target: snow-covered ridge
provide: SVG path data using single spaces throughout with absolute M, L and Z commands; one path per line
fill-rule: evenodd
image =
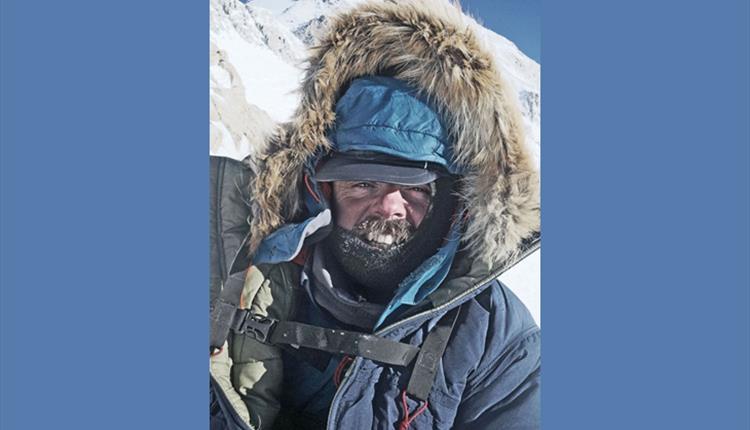
M 210 53 L 211 61 L 210 78 L 211 154 L 241 159 L 253 152 L 270 131 L 274 121 L 279 122 L 288 120 L 299 100 L 296 93 L 302 74 L 300 63 L 304 57 L 306 48 L 297 37 L 268 10 L 254 7 L 237 0 L 210 0 Z

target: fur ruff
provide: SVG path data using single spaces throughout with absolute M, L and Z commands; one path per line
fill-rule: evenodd
M 520 242 L 540 227 L 539 178 L 524 144 L 521 119 L 515 104 L 515 96 L 506 86 L 488 50 L 481 46 L 459 9 L 442 1 L 416 0 L 404 2 L 368 2 L 338 16 L 331 21 L 328 33 L 311 52 L 308 69 L 302 85 L 302 100 L 291 122 L 280 127 L 258 158 L 258 175 L 251 186 L 254 197 L 249 246 L 252 254 L 263 238 L 285 223 L 302 216 L 301 188 L 304 162 L 319 150 L 330 151 L 325 131 L 335 124 L 335 102 L 352 79 L 367 75 L 389 75 L 407 82 L 421 91 L 436 105 L 450 131 L 457 163 L 467 171 L 460 186 L 460 197 L 468 212 L 463 242 L 471 257 L 493 267 L 514 256 Z

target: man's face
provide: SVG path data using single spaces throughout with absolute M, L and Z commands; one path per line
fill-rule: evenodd
M 399 185 L 381 182 L 355 181 L 335 181 L 333 185 L 333 206 L 336 224 L 340 227 L 347 230 L 353 230 L 369 241 L 387 245 L 396 244 L 406 239 L 420 224 L 427 213 L 431 203 L 432 195 L 432 184 L 413 186 Z M 375 232 L 368 235 L 368 230 Z

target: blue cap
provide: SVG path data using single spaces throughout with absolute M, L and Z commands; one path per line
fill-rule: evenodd
M 422 181 L 426 178 L 425 171 L 437 166 L 451 173 L 458 173 L 451 161 L 452 155 L 448 134 L 441 117 L 431 104 L 414 89 L 402 81 L 385 76 L 370 76 L 353 80 L 346 92 L 336 103 L 336 125 L 329 134 L 336 153 L 331 161 L 346 153 L 366 153 L 387 155 L 391 161 L 387 159 L 365 163 L 397 167 L 390 177 L 400 177 L 407 182 Z M 336 180 L 330 169 L 353 165 L 349 156 L 349 161 L 328 162 L 322 167 L 328 171 L 319 170 L 316 180 Z M 415 163 L 414 167 L 405 165 L 397 160 Z M 373 173 L 373 168 L 358 171 Z M 356 168 L 350 167 L 350 173 L 356 173 Z M 416 168 L 411 175 L 407 171 L 412 168 Z

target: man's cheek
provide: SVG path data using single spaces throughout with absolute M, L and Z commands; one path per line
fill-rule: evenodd
M 348 210 L 344 209 L 342 210 L 338 210 L 335 216 L 335 220 L 337 225 L 342 228 L 347 230 L 351 230 L 356 224 L 356 217 Z
M 342 228 L 346 230 L 351 230 L 353 226 L 345 217 L 341 216 L 337 216 L 335 221 L 337 226 Z
M 413 210 L 411 213 L 411 220 L 410 218 L 411 224 L 415 227 L 413 228 L 418 228 L 423 220 L 426 213 L 426 209 L 419 208 L 421 209 L 417 210 Z

